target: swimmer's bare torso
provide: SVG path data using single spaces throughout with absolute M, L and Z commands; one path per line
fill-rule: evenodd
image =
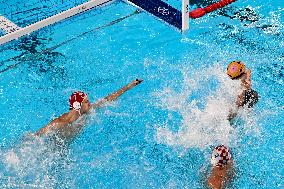
M 229 181 L 232 180 L 233 176 L 233 163 L 231 160 L 227 165 L 223 167 L 219 167 L 215 166 L 212 168 L 211 173 L 208 179 L 208 186 L 212 189 L 220 189 L 224 188 Z
M 51 134 L 51 133 L 59 135 L 62 138 L 67 140 L 71 139 L 79 133 L 84 125 L 86 116 L 89 114 L 92 109 L 95 109 L 101 107 L 107 103 L 115 100 L 125 92 L 130 89 L 131 89 L 142 82 L 143 80 L 136 79 L 128 84 L 117 91 L 109 95 L 93 104 L 90 104 L 88 97 L 83 100 L 81 109 L 79 111 L 73 110 L 68 111 L 70 112 L 65 113 L 57 118 L 53 120 L 47 125 L 39 130 L 35 133 L 38 136 L 42 136 Z
M 232 120 L 235 116 L 236 117 L 238 109 L 243 106 L 244 106 L 245 98 L 245 91 L 250 90 L 251 90 L 252 83 L 251 80 L 251 70 L 247 69 L 243 75 L 239 78 L 241 82 L 239 91 L 239 95 L 238 95 L 236 100 L 235 103 L 234 108 L 233 106 L 231 110 L 230 108 L 230 112 L 228 116 L 228 120 Z
M 236 103 L 237 107 L 239 107 L 243 106 L 244 100 L 244 91 L 247 90 L 251 90 L 251 85 L 252 87 L 251 80 L 251 72 L 248 68 L 246 71 L 240 79 L 241 83 L 241 89 L 240 93 L 237 98 Z

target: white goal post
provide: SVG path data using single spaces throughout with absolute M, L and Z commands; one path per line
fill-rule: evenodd
M 91 0 L 87 2 L 72 8 L 40 21 L 22 28 L 18 28 L 18 29 L 12 32 L 8 33 L 3 36 L 0 37 L 0 45 L 19 38 L 26 35 L 45 27 L 60 21 L 73 16 L 91 9 L 95 7 L 96 7 L 108 4 L 114 2 L 114 0 Z

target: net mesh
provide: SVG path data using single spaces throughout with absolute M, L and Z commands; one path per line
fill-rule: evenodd
M 20 0 L 0 0 L 0 14 L 4 16 L 19 26 L 22 27 L 26 26 L 44 19 L 54 15 L 61 12 L 69 9 L 81 4 L 85 2 L 88 0 L 34 0 L 24 1 Z

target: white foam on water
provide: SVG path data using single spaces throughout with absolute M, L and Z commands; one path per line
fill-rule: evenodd
M 18 166 L 20 162 L 20 160 L 16 153 L 12 150 L 10 151 L 9 151 L 5 154 L 4 155 L 5 162 L 7 162 L 7 166 L 10 167 L 18 167 Z
M 275 35 L 280 34 L 283 29 L 283 25 L 281 22 L 281 16 L 283 9 L 279 8 L 280 9 L 270 11 L 268 16 L 261 15 L 260 19 L 258 21 L 258 16 L 254 15 L 249 15 L 251 16 L 255 16 L 255 18 L 251 17 L 253 19 L 251 20 L 256 19 L 257 21 L 251 23 L 246 25 L 246 27 L 250 28 L 259 27 L 263 28 L 263 32 L 268 35 Z M 267 8 L 262 6 L 254 7 L 248 6 L 249 9 L 257 12 L 261 12 L 261 10 L 259 9 L 265 8 Z
M 79 170 L 81 165 L 89 162 L 82 162 L 82 164 L 77 165 L 77 158 L 81 157 L 80 155 L 70 156 L 71 152 L 68 143 L 58 135 L 52 133 L 47 137 L 40 137 L 33 135 L 35 134 L 28 133 L 16 144 L 4 150 L 0 149 L 0 168 L 4 167 L 0 172 L 0 176 L 5 174 L 5 177 L 1 177 L 0 184 L 0 188 L 55 188 L 59 186 L 66 188 L 76 188 L 77 183 L 72 181 L 70 175 L 75 170 Z M 71 126 L 76 127 L 83 123 L 85 125 L 92 125 L 101 121 L 98 117 L 96 110 L 92 110 L 89 115 L 80 119 Z M 114 153 L 103 156 L 98 156 L 93 163 L 89 165 L 91 168 L 104 169 L 109 165 L 105 162 L 109 162 L 113 157 Z M 101 124 L 98 124 L 97 130 L 103 129 L 102 128 Z M 105 112 L 110 115 L 116 114 L 110 111 Z M 88 156 L 91 155 L 87 151 Z
M 27 134 L 19 144 L 9 149 L 5 150 L 1 150 L 0 157 L 0 164 L 5 169 L 2 170 L 5 177 L 1 178 L 0 186 L 6 188 L 52 188 L 59 182 L 58 175 L 58 169 L 63 168 L 61 167 L 67 168 L 69 166 L 65 160 L 68 159 L 68 151 L 66 148 L 62 148 L 56 147 L 53 143 L 53 146 L 47 142 L 42 138 L 37 137 L 31 134 Z
M 264 20 L 265 24 L 270 24 L 270 27 L 265 28 L 264 31 L 265 34 L 272 34 L 270 35 L 280 34 L 283 29 L 283 24 L 281 24 L 281 12 L 279 11 L 271 11 L 269 17 L 265 19 Z
M 156 126 L 157 128 L 156 138 L 157 142 L 173 146 L 182 146 L 186 148 L 194 147 L 201 148 L 205 148 L 212 145 L 223 144 L 232 146 L 237 136 L 237 131 L 226 118 L 229 114 L 230 108 L 234 107 L 234 104 L 239 91 L 240 84 L 238 80 L 234 81 L 229 79 L 224 69 L 218 63 L 213 66 L 199 71 L 190 69 L 191 71 L 183 69 L 183 80 L 179 92 L 175 91 L 170 88 L 164 88 L 162 91 L 152 94 L 159 99 L 159 103 L 155 105 L 164 110 L 178 112 L 182 118 L 181 123 L 177 132 L 171 131 L 171 125 L 165 124 Z M 204 90 L 209 91 L 208 96 L 199 98 L 200 97 L 190 98 L 192 94 L 199 90 L 202 91 Z M 213 80 L 217 80 L 217 87 L 211 87 L 206 84 Z M 200 107 L 200 103 L 204 103 L 204 107 Z M 256 124 L 248 124 L 252 126 Z

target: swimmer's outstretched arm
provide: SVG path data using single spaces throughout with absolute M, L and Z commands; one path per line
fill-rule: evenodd
M 63 135 L 65 131 L 65 137 L 69 139 L 75 136 L 81 129 L 84 125 L 85 117 L 79 122 L 78 122 L 76 127 L 73 130 L 71 126 L 67 128 L 65 126 L 72 123 L 77 120 L 79 116 L 78 113 L 74 114 L 65 113 L 59 117 L 50 122 L 50 123 L 35 133 L 38 137 L 39 136 L 45 135 L 53 131 L 57 131 L 61 128 L 64 128 Z M 91 108 L 97 108 L 102 106 L 106 103 L 115 100 L 125 92 L 130 89 L 131 89 L 141 83 L 144 80 L 136 79 L 128 84 L 117 91 L 109 95 L 95 103 L 91 105 Z
M 119 96 L 120 96 L 125 92 L 131 89 L 141 83 L 144 80 L 139 79 L 135 79 L 137 80 L 134 80 L 120 89 L 113 93 L 112 93 L 109 95 L 100 100 L 93 104 L 92 105 L 92 109 L 93 109 L 103 106 L 105 103 L 116 100 Z

